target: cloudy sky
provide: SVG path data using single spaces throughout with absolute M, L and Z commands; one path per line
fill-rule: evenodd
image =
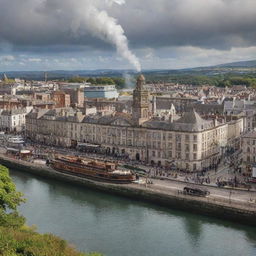
M 145 69 L 171 69 L 211 65 L 243 60 L 251 60 L 256 59 L 256 0 L 101 0 L 0 0 L 0 71 L 17 70 L 92 69 L 110 68 L 117 69 L 140 69 L 140 64 Z

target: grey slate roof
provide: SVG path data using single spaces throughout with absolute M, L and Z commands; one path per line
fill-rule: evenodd
M 143 127 L 155 129 L 170 130 L 187 132 L 200 131 L 206 130 L 212 128 L 214 125 L 213 121 L 209 121 L 203 119 L 199 116 L 200 115 L 193 110 L 185 113 L 184 116 L 177 120 L 173 122 L 166 121 L 150 120 L 144 123 L 143 122 Z
M 1 115 L 12 116 L 10 115 L 25 114 L 26 112 L 26 110 L 24 109 L 14 109 L 10 110 L 3 110 L 1 113 Z

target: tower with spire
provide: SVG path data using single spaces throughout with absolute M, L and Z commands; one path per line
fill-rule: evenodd
M 137 82 L 135 90 L 133 92 L 133 102 L 132 111 L 133 119 L 136 123 L 137 125 L 141 125 L 141 124 L 149 119 L 149 106 L 150 108 L 149 99 L 149 92 L 144 88 L 145 82 L 145 78 L 142 74 L 137 78 Z

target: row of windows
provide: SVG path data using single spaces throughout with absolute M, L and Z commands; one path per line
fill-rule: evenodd
M 152 151 L 152 157 L 157 157 L 161 158 L 161 157 L 165 158 L 169 158 L 170 159 L 174 157 L 173 152 L 171 151 L 164 152 L 158 151 Z M 190 156 L 187 152 L 185 155 L 185 160 L 197 160 L 198 158 L 197 153 L 195 153 L 192 155 L 192 159 L 190 159 Z M 175 158 L 178 160 L 182 159 L 181 154 L 181 152 L 176 152 Z

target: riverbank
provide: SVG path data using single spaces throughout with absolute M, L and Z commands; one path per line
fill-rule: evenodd
M 195 197 L 181 194 L 178 189 L 172 186 L 170 182 L 167 187 L 164 182 L 151 185 L 128 184 L 124 185 L 99 182 L 58 172 L 46 166 L 23 161 L 8 157 L 8 156 L 1 154 L 0 157 L 0 163 L 12 169 L 15 169 L 23 172 L 27 172 L 44 177 L 67 182 L 94 189 L 107 193 L 111 193 L 116 195 L 123 196 L 138 200 L 145 201 L 171 208 L 181 209 L 187 211 L 212 216 L 238 222 L 252 225 L 256 225 L 256 206 L 255 202 L 249 202 L 239 201 L 219 197 Z

